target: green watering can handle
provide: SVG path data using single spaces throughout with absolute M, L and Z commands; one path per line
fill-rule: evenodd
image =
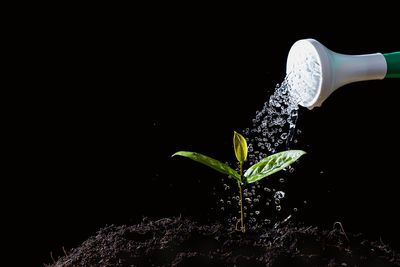
M 400 78 L 400 52 L 392 52 L 394 53 L 389 53 L 383 54 L 387 63 L 387 72 L 385 78 Z

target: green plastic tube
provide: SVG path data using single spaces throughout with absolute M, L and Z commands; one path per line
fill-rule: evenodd
M 385 78 L 400 78 L 400 52 L 395 52 L 391 53 L 387 53 L 382 55 L 385 57 L 387 64 L 387 72 Z

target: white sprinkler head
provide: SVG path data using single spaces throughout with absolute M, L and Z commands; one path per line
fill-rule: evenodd
M 361 55 L 349 55 L 341 54 L 331 51 L 319 42 L 313 39 L 303 39 L 294 43 L 289 52 L 287 60 L 286 71 L 288 82 L 292 90 L 299 98 L 299 104 L 310 109 L 321 106 L 324 101 L 328 98 L 330 94 L 338 88 L 346 84 L 358 81 L 382 79 L 386 76 L 387 66 L 384 56 L 380 53 Z

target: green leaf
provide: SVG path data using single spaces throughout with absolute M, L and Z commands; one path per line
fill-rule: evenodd
M 242 184 L 241 179 L 239 174 L 231 168 L 225 164 L 219 161 L 212 158 L 199 153 L 186 151 L 178 151 L 172 155 L 172 157 L 177 155 L 189 158 L 212 168 L 224 174 L 232 176 L 234 178 Z
M 247 148 L 247 143 L 244 137 L 235 131 L 234 130 L 234 135 L 233 139 L 235 155 L 239 162 L 243 163 L 246 159 L 247 157 L 248 146 Z
M 294 162 L 298 159 L 303 155 L 307 153 L 301 150 L 288 150 L 271 155 L 268 157 L 250 167 L 245 173 L 244 176 L 248 183 L 253 183 L 274 173 L 281 170 Z

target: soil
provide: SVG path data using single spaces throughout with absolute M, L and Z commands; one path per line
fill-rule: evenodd
M 143 220 L 140 224 L 129 226 L 107 226 L 85 241 L 82 245 L 67 252 L 54 263 L 48 266 L 58 267 L 63 266 L 400 266 L 400 254 L 381 241 L 369 241 L 361 234 L 346 233 L 338 226 L 331 230 L 321 230 L 317 227 L 298 225 L 291 223 L 284 223 L 276 227 L 261 226 L 247 229 L 245 233 L 229 229 L 227 225 L 216 223 L 208 225 L 201 225 L 188 219 L 174 218 L 166 218 L 155 221 Z

